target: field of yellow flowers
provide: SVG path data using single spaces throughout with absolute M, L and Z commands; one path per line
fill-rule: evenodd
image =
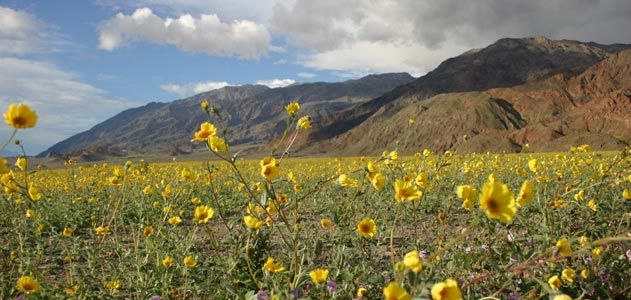
M 10 167 L 5 159 L 0 160 L 2 195 L 0 214 L 0 299 L 359 299 L 586 299 L 631 298 L 631 147 L 617 153 L 591 152 L 586 144 L 558 154 L 470 154 L 434 153 L 427 149 L 411 156 L 401 156 L 392 148 L 379 157 L 335 158 L 289 158 L 288 153 L 297 136 L 312 126 L 308 117 L 299 117 L 299 103 L 287 104 L 287 129 L 267 158 L 243 160 L 229 150 L 229 129 L 222 126 L 217 110 L 202 102 L 210 120 L 200 125 L 191 142 L 206 143 L 210 159 L 200 162 L 149 163 L 133 160 L 121 165 L 102 163 L 81 166 L 70 160 L 63 169 L 47 170 L 29 165 L 29 158 L 21 157 Z M 4 116 L 7 124 L 20 131 L 36 125 L 37 115 L 25 105 L 12 105 Z

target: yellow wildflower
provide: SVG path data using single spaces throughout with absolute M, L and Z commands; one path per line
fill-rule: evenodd
M 472 211 L 474 207 L 474 204 L 472 200 L 466 199 L 463 202 L 462 207 L 468 211 Z
M 111 281 L 106 281 L 103 286 L 112 292 L 113 292 L 119 289 L 120 287 L 120 281 L 118 280 L 113 280 Z
M 357 225 L 356 232 L 361 236 L 365 238 L 372 238 L 377 231 L 376 223 L 375 222 L 372 218 L 366 217 L 365 216 Z
M 376 173 L 378 171 L 374 162 L 373 161 L 369 161 L 367 165 L 367 169 L 370 174 Z
M 589 240 L 587 236 L 582 236 L 579 238 L 579 242 L 582 247 L 585 247 L 589 245 Z
M 331 227 L 332 223 L 332 222 L 330 218 L 322 218 L 320 221 L 320 223 L 321 227 L 325 230 L 327 230 Z
M 267 261 L 265 263 L 262 268 L 263 270 L 274 273 L 281 272 L 285 270 L 285 268 L 278 264 L 274 262 L 274 258 L 272 257 L 268 257 Z
M 266 179 L 270 181 L 274 179 L 279 173 L 279 169 L 276 165 L 276 160 L 272 157 L 268 157 L 263 159 L 260 163 L 261 167 L 261 175 Z
M 38 292 L 41 288 L 39 282 L 34 278 L 30 276 L 22 276 L 17 280 L 16 285 L 17 289 L 27 294 Z
M 143 188 L 143 192 L 144 194 L 149 196 L 153 194 L 153 188 L 150 186 L 148 185 Z
M 224 139 L 213 135 L 208 138 L 208 144 L 212 151 L 217 152 L 225 152 L 228 150 L 228 146 Z
M 192 175 L 190 171 L 187 169 L 183 169 L 180 173 L 180 178 L 181 176 L 182 180 L 190 180 L 192 179 Z
M 208 222 L 214 215 L 214 210 L 208 206 L 204 205 L 200 206 L 197 206 L 194 212 L 194 221 L 198 222 L 199 224 L 203 224 Z
M 314 270 L 309 273 L 311 279 L 314 284 L 319 285 L 325 283 L 328 278 L 329 274 L 329 270 L 323 268 L 319 268 Z
M 68 296 L 72 296 L 76 295 L 76 294 L 79 290 L 80 286 L 78 285 L 72 285 L 64 290 L 64 293 Z
M 294 117 L 298 112 L 300 108 L 300 106 L 298 102 L 294 101 L 285 106 L 285 109 L 288 114 L 290 117 Z
M 182 219 L 178 216 L 174 216 L 170 218 L 166 221 L 170 224 L 173 225 L 177 225 L 182 222 Z
M 145 237 L 149 237 L 154 234 L 154 228 L 151 226 L 146 226 L 143 230 L 143 234 Z
M 247 227 L 255 230 L 261 228 L 264 223 L 257 218 L 249 215 L 245 215 L 243 219 L 246 226 Z
M 432 286 L 431 293 L 433 300 L 453 300 L 462 299 L 462 295 L 460 290 L 456 281 L 452 279 L 446 279 L 445 281 L 437 283 Z
M 422 196 L 422 192 L 415 187 L 411 182 L 403 180 L 397 179 L 394 186 L 395 192 L 395 201 L 400 202 L 406 200 L 410 201 L 418 199 Z
M 188 268 L 192 268 L 196 266 L 197 262 L 197 261 L 194 257 L 190 256 L 186 256 L 183 260 L 184 266 L 186 266 Z
M 425 188 L 429 185 L 429 181 L 427 173 L 423 172 L 420 172 L 415 179 L 415 183 L 419 186 Z
M 417 273 L 421 271 L 423 267 L 423 263 L 421 259 L 420 258 L 419 252 L 415 250 L 415 251 L 408 252 L 404 257 L 404 258 L 403 262 L 406 267 L 410 269 L 414 272 Z
M 575 200 L 580 202 L 581 201 L 585 198 L 585 194 L 586 194 L 584 190 L 580 190 L 577 194 L 574 195 L 574 198 Z
M 162 261 L 162 265 L 166 268 L 170 268 L 173 264 L 173 258 L 170 256 L 166 256 Z
M 22 129 L 31 128 L 35 126 L 38 118 L 36 113 L 30 109 L 27 105 L 21 103 L 17 105 L 15 104 L 10 104 L 8 109 L 3 116 L 5 120 L 6 124 L 13 127 L 17 129 Z
M 529 159 L 528 166 L 529 168 L 532 172 L 537 173 L 539 172 L 539 165 L 537 159 L 531 159 L 530 161 Z
M 358 181 L 352 178 L 345 174 L 341 174 L 338 178 L 338 183 L 340 186 L 347 187 L 355 187 L 358 185 Z
M 556 246 L 558 250 L 560 255 L 566 257 L 564 256 L 569 256 L 571 253 L 571 247 L 570 243 L 567 238 L 562 238 L 557 241 Z
M 167 184 L 163 190 L 161 194 L 164 198 L 169 198 L 173 192 L 172 188 L 170 184 Z
M 481 208 L 484 209 L 488 217 L 492 219 L 497 219 L 504 223 L 510 222 L 516 212 L 515 201 L 511 192 L 506 185 L 495 179 L 494 175 L 489 175 L 489 181 L 482 187 L 482 192 L 479 197 L 479 203 Z
M 26 157 L 20 157 L 16 159 L 15 166 L 19 168 L 19 169 L 23 171 L 26 170 L 27 166 L 27 161 Z
M 597 261 L 598 260 L 600 259 L 602 254 L 603 248 L 599 246 L 599 247 L 594 248 L 592 251 L 592 258 Z
M 73 229 L 69 227 L 65 227 L 62 232 L 62 235 L 65 237 L 70 237 L 72 236 L 74 231 Z
M 32 200 L 34 201 L 38 201 L 42 198 L 42 194 L 39 191 L 35 186 L 31 185 L 28 190 L 29 195 Z
M 109 235 L 110 233 L 110 231 L 108 227 L 104 227 L 100 226 L 100 227 L 95 228 L 95 231 L 96 235 L 103 236 Z
M 312 127 L 311 120 L 309 116 L 302 116 L 297 122 L 297 129 L 308 129 Z
M 518 205 L 523 207 L 527 204 L 532 201 L 533 195 L 533 187 L 532 183 L 528 180 L 525 180 L 522 185 L 518 196 L 517 201 Z
M 470 185 L 462 185 L 457 187 L 457 196 L 462 199 L 475 199 L 476 196 L 477 198 L 477 193 L 476 188 Z
M 385 186 L 385 177 L 383 174 L 379 173 L 374 173 L 370 178 L 371 183 L 376 190 L 382 190 Z
M 562 283 L 558 276 L 556 274 L 548 279 L 548 283 L 551 289 L 554 290 L 559 290 L 560 286 L 561 288 Z
M 358 288 L 358 289 L 356 293 L 356 296 L 359 298 L 363 298 L 365 293 L 367 292 L 367 289 L 362 287 Z
M 574 282 L 574 278 L 576 273 L 573 269 L 567 268 L 562 271 L 562 276 L 563 280 L 568 281 L 566 282 L 572 283 Z
M 209 122 L 205 122 L 200 125 L 200 130 L 196 132 L 192 141 L 203 141 L 207 140 L 210 136 L 213 136 L 217 134 L 217 129 L 214 124 L 213 124 Z
M 408 292 L 396 282 L 391 282 L 383 289 L 384 299 L 387 300 L 410 300 L 412 299 Z
M 590 199 L 592 200 L 589 200 L 587 205 L 591 210 L 595 212 L 598 211 L 598 207 L 596 203 L 595 199 Z

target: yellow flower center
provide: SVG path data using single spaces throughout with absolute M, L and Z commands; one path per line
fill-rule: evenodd
M 270 166 L 266 165 L 263 170 L 263 174 L 266 176 L 271 175 L 273 172 L 273 168 Z
M 499 210 L 499 204 L 496 199 L 492 198 L 487 199 L 487 203 L 488 211 L 492 213 L 497 213 Z
M 446 289 L 442 289 L 440 293 L 441 297 L 442 298 L 446 298 L 448 294 L 448 290 Z
M 13 125 L 14 124 L 20 126 L 25 126 L 26 124 L 26 119 L 24 117 L 20 116 L 16 116 L 12 118 Z

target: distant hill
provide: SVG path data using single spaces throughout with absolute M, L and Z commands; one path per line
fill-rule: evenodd
M 412 101 L 427 99 L 438 94 L 451 92 L 482 91 L 498 87 L 509 87 L 544 78 L 559 73 L 569 76 L 579 74 L 594 64 L 619 51 L 631 48 L 631 45 L 614 44 L 610 45 L 564 40 L 555 41 L 544 37 L 534 37 L 517 39 L 511 38 L 501 39 L 483 49 L 473 49 L 441 63 L 437 68 L 412 82 L 408 83 L 372 100 L 332 115 L 310 133 L 309 142 L 317 143 L 348 132 L 369 118 L 376 120 L 386 120 Z M 357 136 L 359 133 L 348 133 Z
M 188 153 L 194 150 L 190 140 L 199 126 L 206 118 L 199 105 L 202 100 L 208 100 L 211 105 L 219 108 L 230 129 L 230 144 L 257 143 L 267 141 L 280 133 L 285 121 L 284 105 L 294 100 L 300 101 L 302 114 L 308 113 L 316 120 L 322 119 L 333 113 L 374 98 L 400 85 L 415 79 L 406 73 L 392 73 L 390 74 L 371 75 L 358 79 L 335 83 L 324 82 L 297 84 L 288 87 L 271 89 L 265 86 L 257 85 L 230 86 L 167 103 L 150 103 L 144 106 L 126 110 L 84 132 L 75 135 L 52 146 L 37 156 L 59 156 L 82 157 L 88 159 L 96 159 L 114 155 L 128 155 L 138 153 L 158 153 L 172 155 Z
M 400 149 L 407 152 L 420 151 L 426 147 L 435 151 L 454 150 L 461 152 L 518 152 L 523 150 L 532 151 L 566 151 L 573 145 L 590 144 L 593 149 L 610 150 L 625 147 L 621 141 L 631 142 L 631 50 L 625 50 L 611 55 L 580 73 L 572 76 L 574 72 L 564 72 L 512 87 L 496 88 L 479 91 L 444 93 L 425 99 L 412 93 L 398 99 L 400 103 L 396 110 L 385 105 L 359 125 L 347 132 L 329 140 L 317 142 L 310 141 L 305 145 L 313 151 L 336 151 L 350 153 L 379 153 L 384 149 L 393 149 L 399 140 Z M 407 131 L 408 118 L 415 118 L 415 125 Z

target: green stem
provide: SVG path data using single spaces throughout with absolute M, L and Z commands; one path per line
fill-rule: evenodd
M 393 269 L 395 268 L 396 264 L 396 257 L 395 259 L 396 253 L 394 247 L 394 234 L 396 229 L 397 223 L 400 213 L 400 209 L 402 204 L 398 203 L 393 223 L 390 234 L 390 245 L 391 257 Z
M 13 139 L 15 136 L 17 132 L 17 128 L 14 128 L 14 129 L 8 140 L 0 147 L 0 151 L 3 151 Z

